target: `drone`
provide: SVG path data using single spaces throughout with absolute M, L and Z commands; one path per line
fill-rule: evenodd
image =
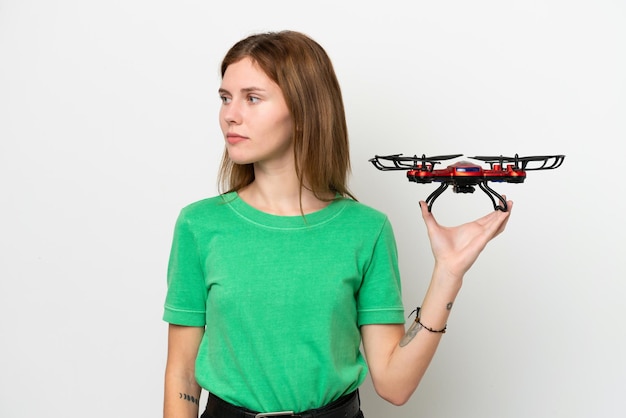
M 452 184 L 454 193 L 473 193 L 476 185 L 491 199 L 494 209 L 505 212 L 509 209 L 506 200 L 488 185 L 489 182 L 523 183 L 526 178 L 526 171 L 554 169 L 558 168 L 564 161 L 565 155 L 553 155 L 521 157 L 516 153 L 514 157 L 496 156 L 476 156 L 468 158 L 489 164 L 489 168 L 484 168 L 480 165 L 467 161 L 460 161 L 441 169 L 435 169 L 435 165 L 439 164 L 443 161 L 454 159 L 463 156 L 463 154 L 455 154 L 427 157 L 423 154 L 420 158 L 415 155 L 411 157 L 400 154 L 381 156 L 377 155 L 369 160 L 377 169 L 384 171 L 406 170 L 408 181 L 423 184 L 438 182 L 442 184 L 430 194 L 425 201 L 428 206 L 428 211 L 431 212 L 434 201 Z

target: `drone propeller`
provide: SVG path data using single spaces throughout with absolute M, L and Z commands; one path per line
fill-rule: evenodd
M 536 170 L 557 169 L 563 162 L 566 155 L 547 155 L 545 156 L 535 156 L 521 157 L 519 161 L 522 161 L 522 169 L 529 171 Z M 534 162 L 542 163 L 538 165 L 530 164 Z
M 435 162 L 457 158 L 463 155 L 464 154 L 452 154 L 448 155 L 432 156 L 426 157 L 423 153 L 421 158 L 419 158 L 420 161 L 429 162 Z
M 416 166 L 414 158 L 409 157 L 405 157 L 400 154 L 395 154 L 391 155 L 381 156 L 377 155 L 369 160 L 377 169 L 385 171 L 394 170 L 406 170 L 414 168 Z
M 565 156 L 563 155 L 556 155 L 534 156 L 520 157 L 515 153 L 515 157 L 495 156 L 480 156 L 468 157 L 470 158 L 486 162 L 490 164 L 493 169 L 494 164 L 499 164 L 502 166 L 506 163 L 513 163 L 515 169 L 528 170 L 528 171 L 537 170 L 554 169 L 559 167 L 563 163 Z M 528 164 L 530 163 L 540 163 L 538 164 Z
M 435 164 L 439 164 L 440 161 L 456 158 L 461 156 L 464 154 L 457 154 L 434 156 L 427 157 L 424 153 L 420 158 L 416 155 L 411 157 L 400 154 L 392 154 L 394 155 L 381 156 L 377 155 L 369 160 L 377 168 L 384 171 L 393 170 L 407 170 L 420 168 L 421 169 L 426 169 L 427 164 L 431 164 L 428 169 L 431 171 Z

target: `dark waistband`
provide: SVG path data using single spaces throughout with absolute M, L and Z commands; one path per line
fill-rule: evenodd
M 360 402 L 358 389 L 350 394 L 346 395 L 323 407 L 298 413 L 290 411 L 276 411 L 261 413 L 253 411 L 233 405 L 210 393 L 206 409 L 209 415 L 221 418 L 252 418 L 275 417 L 287 417 L 292 416 L 306 418 L 352 418 L 356 416 L 360 409 Z

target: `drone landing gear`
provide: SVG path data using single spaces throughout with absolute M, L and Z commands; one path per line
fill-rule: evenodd
M 478 183 L 479 186 L 490 198 L 494 207 L 494 210 L 499 210 L 504 212 L 508 212 L 508 206 L 506 201 L 503 197 L 488 186 L 486 181 Z M 501 204 L 497 204 L 496 199 L 497 198 Z
M 438 197 L 448 188 L 449 184 L 447 183 L 441 183 L 439 187 L 429 195 L 425 201 L 427 203 L 428 207 L 428 211 L 431 212 L 432 210 L 432 206 L 437 197 Z
M 487 181 L 482 181 L 477 184 L 489 197 L 493 204 L 494 210 L 499 210 L 505 212 L 509 209 L 506 200 L 494 190 L 487 185 Z M 429 195 L 425 201 L 428 206 L 428 211 L 431 212 L 434 201 L 448 188 L 449 184 L 447 183 L 441 183 L 439 187 Z M 462 186 L 454 185 L 454 193 L 473 193 L 475 189 L 472 185 L 464 185 Z

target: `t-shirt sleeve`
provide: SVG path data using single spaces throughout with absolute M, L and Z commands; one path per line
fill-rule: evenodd
M 393 230 L 389 221 L 385 219 L 373 249 L 371 260 L 365 272 L 363 280 L 358 296 L 358 325 L 404 323 L 404 308 L 402 302 L 400 273 L 399 275 L 397 248 Z
M 184 209 L 179 216 L 175 226 L 167 273 L 167 283 L 168 287 L 164 307 L 163 320 L 172 324 L 188 326 L 204 326 L 206 322 L 206 305 L 207 289 L 205 284 L 203 267 L 196 237 L 193 230 L 191 222 L 186 218 Z

